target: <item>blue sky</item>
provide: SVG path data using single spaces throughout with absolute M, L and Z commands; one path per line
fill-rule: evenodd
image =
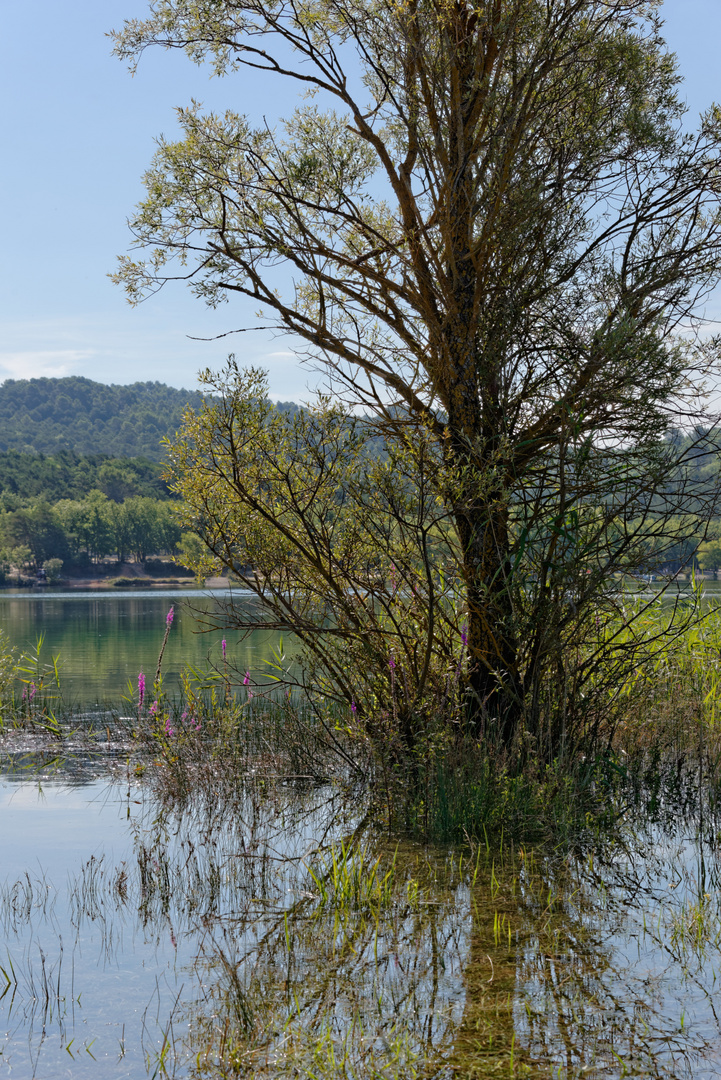
M 2 91 L 0 196 L 3 209 L 3 257 L 0 263 L 0 379 L 74 374 L 116 384 L 153 379 L 176 386 L 193 387 L 200 367 L 219 367 L 232 347 L 243 361 L 268 367 L 272 397 L 301 399 L 311 374 L 294 360 L 288 341 L 260 333 L 214 342 L 193 342 L 188 336 L 211 336 L 249 323 L 253 312 L 233 304 L 211 312 L 178 283 L 138 307 L 130 309 L 121 290 L 108 281 L 117 255 L 129 249 L 126 219 L 142 194 L 141 177 L 153 153 L 155 135 L 176 133 L 174 107 L 195 98 L 209 107 L 272 115 L 291 108 L 274 97 L 273 85 L 246 75 L 215 81 L 180 55 L 158 51 L 147 54 L 134 78 L 114 56 L 105 32 L 146 11 L 144 0 L 35 0 L 34 4 L 10 3 L 3 6 L 3 36 L 0 45 L 0 83 Z M 721 0 L 666 0 L 666 39 L 679 58 L 685 96 L 693 115 L 721 96 L 718 43 L 721 38 Z

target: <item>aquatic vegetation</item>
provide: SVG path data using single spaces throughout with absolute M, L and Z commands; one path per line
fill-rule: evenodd
M 117 985 L 115 1009 L 144 1018 L 128 1024 L 123 1040 L 129 1075 L 192 1077 L 321 1077 L 325 1080 L 372 1077 L 616 1077 L 621 1058 L 629 1075 L 675 1078 L 704 1076 L 704 1061 L 721 1061 L 721 1032 L 712 1019 L 720 951 L 712 900 L 705 901 L 705 949 L 683 945 L 676 926 L 685 922 L 688 942 L 698 940 L 690 898 L 698 883 L 700 851 L 705 850 L 706 893 L 718 897 L 719 869 L 714 852 L 692 840 L 700 806 L 680 812 L 662 784 L 668 817 L 657 825 L 625 824 L 584 852 L 557 852 L 506 843 L 502 854 L 490 845 L 445 849 L 389 841 L 359 815 L 352 796 L 329 787 L 300 790 L 255 778 L 231 794 L 209 792 L 191 803 L 169 803 L 133 787 L 129 799 L 132 843 L 121 862 L 92 855 L 63 883 L 28 874 L 0 890 L 0 921 L 9 953 L 1 957 L 0 1014 L 14 995 L 13 1014 L 61 1051 L 74 1035 L 71 1004 L 83 992 L 82 957 L 92 933 L 91 968 L 101 959 L 111 986 L 143 942 L 168 982 L 146 1003 Z M 81 1000 L 74 1008 L 99 1060 L 112 1046 L 102 1024 L 89 1029 Z M 124 783 L 114 789 L 122 806 Z
M 339 845 L 332 845 L 325 858 L 314 866 L 308 865 L 308 871 L 322 910 L 328 907 L 345 913 L 363 911 L 373 914 L 378 910 L 391 904 L 393 895 L 393 879 L 395 871 L 395 858 L 387 870 L 381 867 L 382 855 L 374 856 L 366 846 L 347 844 L 341 841 Z
M 122 858 L 91 850 L 65 883 L 37 870 L 0 883 L 0 1013 L 13 1037 L 0 1051 L 0 1062 L 18 1060 L 21 1044 L 72 1057 L 74 1079 L 104 1075 L 91 1056 L 120 1057 L 129 1076 L 358 1078 L 615 1077 L 621 1073 L 670 1079 L 704 1077 L 705 1061 L 721 1062 L 721 1029 L 714 1019 L 714 994 L 721 971 L 721 873 L 718 862 L 718 681 L 711 662 L 721 642 L 721 620 L 715 613 L 621 687 L 627 719 L 615 732 L 606 753 L 579 763 L 536 767 L 529 750 L 519 770 L 463 741 L 431 743 L 412 765 L 415 797 L 391 748 L 385 758 L 358 735 L 347 710 L 319 701 L 246 693 L 257 681 L 245 666 L 228 692 L 229 668 L 184 671 L 179 695 L 164 692 L 161 672 L 150 696 L 144 678 L 132 687 L 126 715 L 59 725 L 58 737 L 38 726 L 29 744 L 23 727 L 23 766 L 33 758 L 39 775 L 88 776 L 88 765 L 114 778 L 110 797 L 120 803 L 130 839 Z M 92 964 L 112 981 L 136 951 L 159 977 L 141 1004 L 133 996 L 127 1026 L 111 1032 L 81 1004 L 90 940 Z
M 62 710 L 62 703 L 60 671 L 60 656 L 54 655 L 47 662 L 43 651 L 44 634 L 38 634 L 34 648 L 21 653 L 8 643 L 6 636 L 0 630 L 0 736 L 4 731 L 21 728 L 27 730 L 43 731 L 57 739 L 61 738 L 61 729 L 56 713 Z

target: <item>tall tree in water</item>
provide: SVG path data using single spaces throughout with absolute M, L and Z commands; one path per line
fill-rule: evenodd
M 411 455 L 422 446 L 423 481 L 448 526 L 443 543 L 463 650 L 458 685 L 467 724 L 511 743 L 521 726 L 538 737 L 548 673 L 556 680 L 554 715 L 544 737 L 550 750 L 568 736 L 570 710 L 610 647 L 603 614 L 604 585 L 616 572 L 662 557 L 671 512 L 678 530 L 693 516 L 695 528 L 710 508 L 683 465 L 694 443 L 671 438 L 671 426 L 710 425 L 702 410 L 703 383 L 715 370 L 719 342 L 696 333 L 695 316 L 721 271 L 721 111 L 713 106 L 692 133 L 686 127 L 674 62 L 660 35 L 660 0 L 153 0 L 147 19 L 129 21 L 115 37 L 117 54 L 134 63 L 150 44 L 179 49 L 218 74 L 265 71 L 307 98 L 276 131 L 239 113 L 204 114 L 196 104 L 179 112 L 184 137 L 175 143 L 161 139 L 132 228 L 146 260 L 122 259 L 118 275 L 133 302 L 179 274 L 211 306 L 238 295 L 248 297 L 318 365 L 350 411 L 374 418 L 386 444 Z M 229 565 L 251 544 L 240 518 L 273 524 L 265 474 L 252 492 L 243 480 L 234 421 L 243 382 L 231 374 L 224 415 L 206 410 L 202 438 L 195 420 L 186 431 L 179 480 L 192 504 L 192 476 L 214 475 L 233 497 L 213 508 L 210 484 L 195 501 L 212 549 Z M 290 626 L 318 641 L 297 614 L 292 588 L 277 609 L 270 571 L 260 589 Z M 426 632 L 447 593 L 429 574 L 412 583 L 427 607 Z M 289 566 L 320 557 L 288 527 L 277 519 L 278 536 L 296 552 Z M 343 589 L 332 584 L 321 613 L 342 619 Z M 588 660 L 569 673 L 569 657 L 582 641 Z M 357 692 L 335 673 L 330 681 L 343 698 Z M 231 526 L 232 500 L 245 508 Z M 420 563 L 429 551 L 419 528 Z

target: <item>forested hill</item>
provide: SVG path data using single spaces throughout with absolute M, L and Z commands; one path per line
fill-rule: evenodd
M 158 462 L 164 454 L 159 442 L 163 436 L 172 436 L 181 424 L 183 410 L 189 404 L 197 408 L 203 398 L 200 392 L 176 389 L 158 382 L 135 383 L 127 386 L 102 384 L 83 377 L 9 380 L 0 385 L 0 450 L 50 454 L 66 451 L 81 455 L 105 454 L 114 457 L 144 457 Z

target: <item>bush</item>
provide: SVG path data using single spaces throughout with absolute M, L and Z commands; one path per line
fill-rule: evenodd
M 43 568 L 46 572 L 47 580 L 51 584 L 55 583 L 60 579 L 60 575 L 63 564 L 62 560 L 58 558 L 53 558 L 46 560 L 43 564 Z

